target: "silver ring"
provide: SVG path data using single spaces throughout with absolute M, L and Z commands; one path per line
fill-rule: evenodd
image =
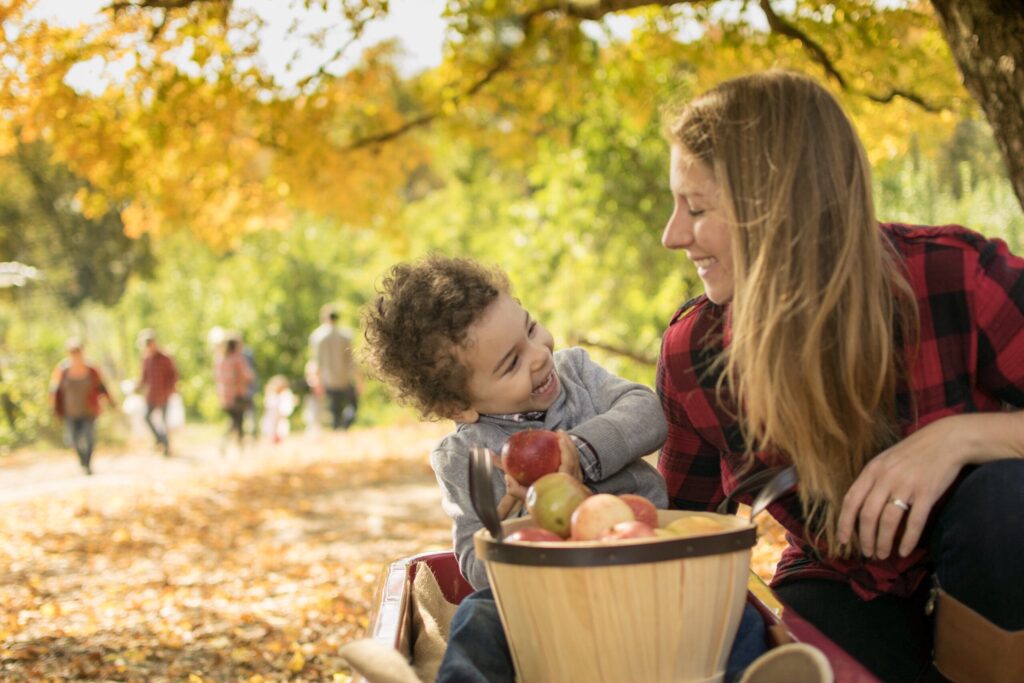
M 904 501 L 899 498 L 894 497 L 890 497 L 888 502 L 892 504 L 906 512 L 910 510 L 911 505 Z

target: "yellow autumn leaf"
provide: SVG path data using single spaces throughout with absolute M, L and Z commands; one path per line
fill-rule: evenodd
M 288 669 L 291 671 L 296 673 L 301 671 L 305 666 L 305 658 L 300 651 L 295 651 L 288 664 Z

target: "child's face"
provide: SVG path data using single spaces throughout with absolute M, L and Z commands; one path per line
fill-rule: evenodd
M 520 304 L 504 292 L 486 310 L 484 314 L 468 331 L 467 342 L 460 355 L 470 372 L 468 387 L 471 406 L 466 421 L 474 421 L 477 416 L 471 414 L 505 414 L 548 409 L 558 396 L 560 387 L 552 356 L 553 339 L 550 333 L 530 317 Z

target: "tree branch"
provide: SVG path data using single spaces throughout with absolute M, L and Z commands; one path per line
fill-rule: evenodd
M 598 349 L 605 352 L 624 357 L 639 363 L 650 366 L 656 366 L 658 361 L 657 357 L 648 356 L 632 349 L 604 343 L 592 340 L 578 333 L 572 333 L 568 336 L 570 345 L 580 345 Z
M 760 0 L 759 5 L 766 16 L 771 30 L 780 35 L 796 40 L 805 48 L 812 60 L 820 64 L 828 77 L 832 79 L 845 91 L 859 95 L 877 103 L 888 104 L 898 97 L 908 100 L 926 111 L 934 113 L 942 110 L 942 107 L 929 103 L 920 95 L 903 89 L 893 88 L 888 93 L 880 94 L 852 89 L 822 47 L 808 35 L 783 19 L 773 11 L 770 0 Z
M 230 5 L 233 0 L 139 0 L 136 2 L 129 0 L 118 0 L 101 9 L 101 11 L 110 11 L 115 14 L 132 9 L 163 9 L 167 10 L 182 9 L 197 4 L 205 3 Z

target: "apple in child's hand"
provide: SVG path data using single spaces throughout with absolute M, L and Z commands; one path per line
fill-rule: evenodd
M 620 522 L 629 521 L 635 521 L 635 517 L 629 505 L 616 495 L 604 493 L 600 493 L 589 497 L 576 508 L 571 517 L 571 536 L 573 540 L 596 540 L 604 532 Z
M 546 430 L 525 430 L 512 435 L 504 445 L 501 453 L 502 469 L 522 485 L 527 487 L 544 475 L 558 471 L 561 461 L 560 441 L 557 433 Z
M 513 543 L 516 542 L 559 542 L 563 541 L 562 537 L 548 530 L 537 527 L 533 527 L 518 530 L 505 538 L 505 542 Z
M 577 506 L 591 495 L 589 489 L 569 474 L 561 472 L 553 472 L 540 477 L 527 489 L 526 500 L 527 510 L 536 525 L 553 533 L 562 538 L 568 537 L 570 530 L 570 518 Z
M 637 521 L 643 522 L 650 527 L 654 528 L 658 526 L 657 510 L 653 503 L 644 497 L 634 494 L 620 494 L 619 497 L 629 505 L 632 510 Z
M 624 539 L 656 537 L 654 529 L 646 523 L 638 520 L 619 522 L 599 535 L 598 540 L 603 541 L 611 541 Z

